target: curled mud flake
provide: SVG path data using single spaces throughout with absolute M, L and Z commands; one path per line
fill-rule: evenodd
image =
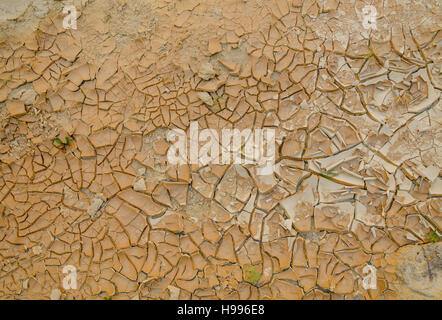
M 199 70 L 198 75 L 198 76 L 204 80 L 209 80 L 215 77 L 216 73 L 215 69 L 213 68 L 212 64 L 208 63 L 202 63 Z
M 207 92 L 198 92 L 198 98 L 206 104 L 210 106 L 213 106 L 214 104 L 213 100 L 209 93 Z
M 26 110 L 24 102 L 20 100 L 10 100 L 6 102 L 6 107 L 10 114 L 15 117 L 20 116 L 26 114 Z

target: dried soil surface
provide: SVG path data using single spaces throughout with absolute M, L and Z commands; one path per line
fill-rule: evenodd
M 25 0 L 0 0 L 0 298 L 7 299 L 267 299 L 441 299 L 442 163 L 442 8 L 439 0 L 247 0 L 77 0 L 73 1 Z M 202 129 L 274 128 L 276 132 L 276 166 L 272 176 L 258 176 L 251 165 L 171 165 L 167 160 L 167 130 L 179 128 L 188 131 L 192 120 Z M 78 14 L 77 29 L 65 29 L 63 7 L 74 4 Z M 65 265 L 77 269 L 78 283 L 76 290 L 63 287 Z M 364 6 L 373 5 L 377 12 L 376 29 L 364 29 Z M 367 266 L 376 270 L 375 288 L 366 289 Z

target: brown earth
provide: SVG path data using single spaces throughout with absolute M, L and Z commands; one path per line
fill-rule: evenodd
M 28 0 L 0 1 L 0 299 L 258 299 L 441 299 L 442 163 L 442 60 L 441 3 L 436 0 L 407 1 L 313 0 L 80 0 L 70 1 Z M 190 121 L 197 121 L 200 129 L 274 128 L 276 132 L 276 166 L 273 175 L 262 177 L 249 165 L 171 165 L 166 156 L 170 143 L 166 140 L 168 129 L 189 130 Z M 63 28 L 64 6 L 74 4 L 78 13 L 77 30 Z M 377 10 L 377 30 L 363 28 L 363 7 L 372 4 Z M 63 288 L 64 266 L 77 268 L 78 289 Z M 366 265 L 376 267 L 376 289 L 365 289 Z

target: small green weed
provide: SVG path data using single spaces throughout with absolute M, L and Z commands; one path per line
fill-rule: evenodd
M 332 169 L 330 170 L 328 170 L 324 172 L 321 172 L 319 175 L 325 178 L 329 179 L 337 176 L 338 174 L 337 172 Z
M 54 140 L 54 142 L 58 144 L 59 146 L 63 148 L 70 145 L 72 141 L 70 137 L 66 137 L 64 142 L 58 137 L 57 136 Z
M 437 230 L 433 230 L 433 231 L 427 234 L 427 237 L 430 242 L 435 243 L 442 239 L 442 236 L 439 236 L 436 231 Z
M 259 265 L 250 265 L 245 268 L 245 280 L 255 285 L 256 284 L 258 283 L 262 276 L 262 275 L 258 270 Z

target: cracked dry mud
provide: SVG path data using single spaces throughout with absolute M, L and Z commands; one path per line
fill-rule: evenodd
M 442 60 L 441 3 L 437 0 L 406 1 L 298 0 L 90 0 L 72 1 L 78 10 L 77 30 L 63 28 L 65 1 L 0 0 L 0 299 L 219 299 L 442 299 L 441 235 L 442 225 L 442 141 L 441 118 Z M 258 177 L 249 165 L 170 165 L 167 160 L 167 129 L 188 129 L 191 121 L 197 121 L 200 128 L 274 128 L 276 132 L 276 169 L 270 177 Z M 362 8 L 369 3 L 378 9 L 377 30 L 362 27 Z M 77 268 L 78 289 L 69 291 L 62 286 L 66 265 Z M 365 266 L 376 267 L 376 289 L 364 289 Z M 68 137 L 73 141 L 63 146 L 53 141 Z

